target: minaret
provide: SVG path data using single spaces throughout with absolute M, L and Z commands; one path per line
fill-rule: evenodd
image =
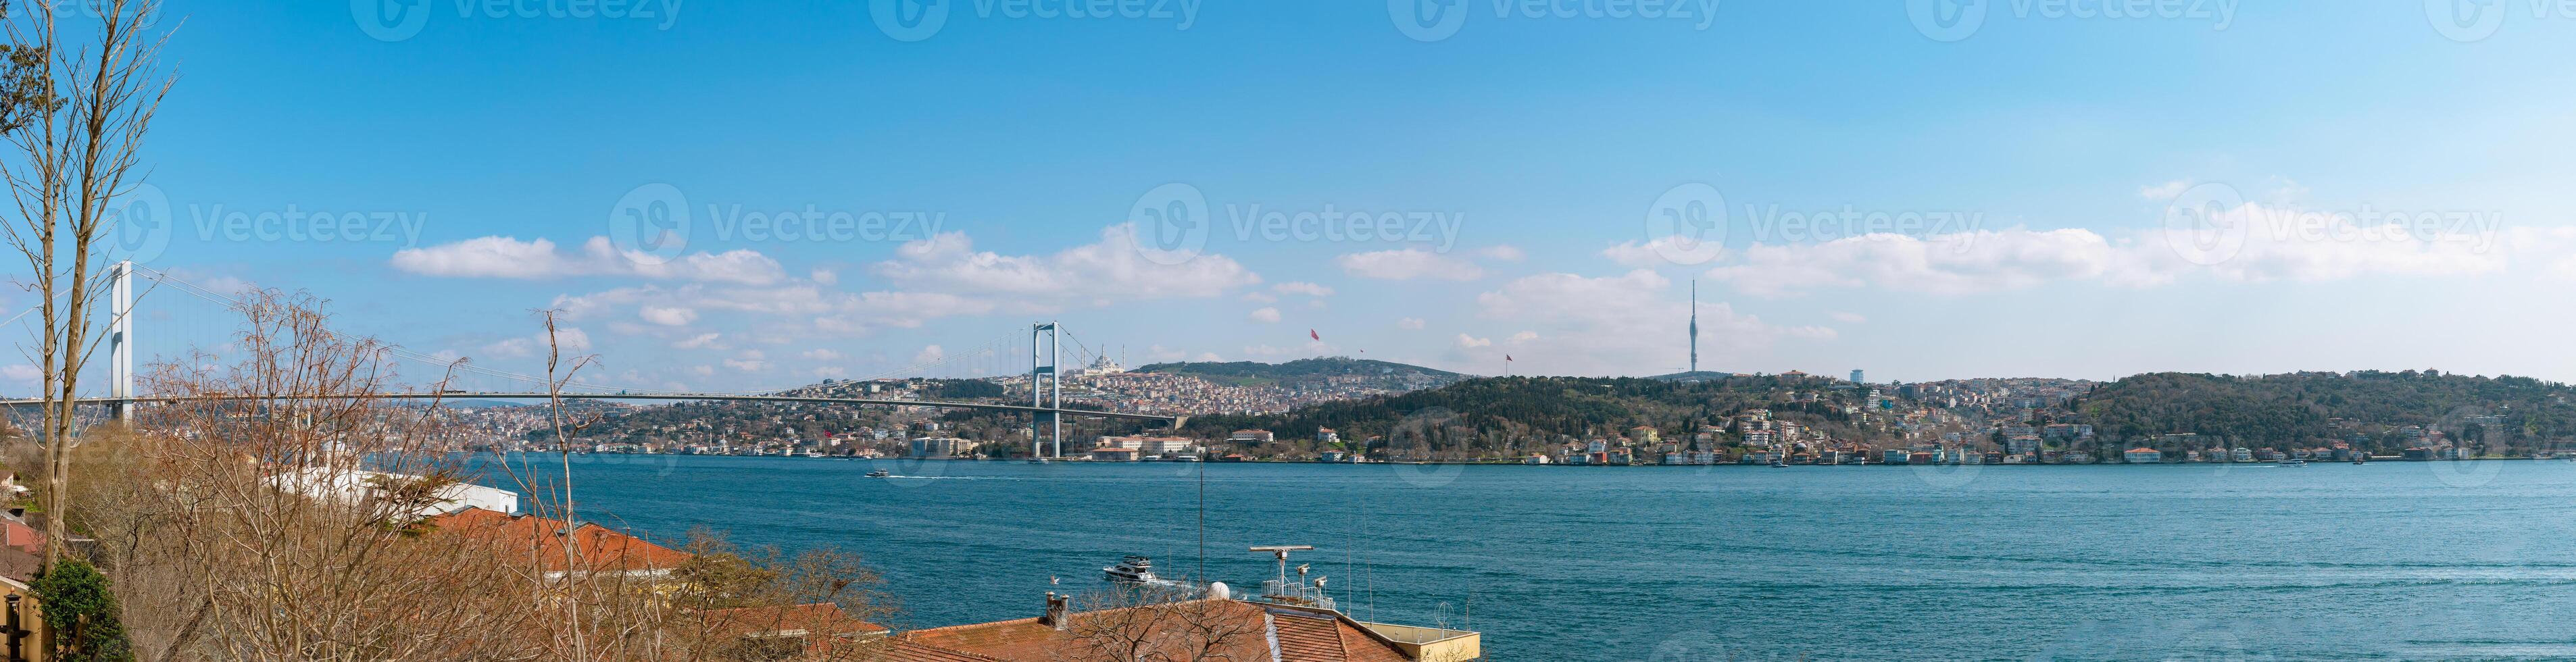
M 1691 306 L 1689 326 L 1690 345 L 1689 368 L 1690 373 L 1697 373 L 1697 358 L 1696 343 L 1698 332 L 1698 327 L 1696 321 L 1696 284 L 1695 279 L 1691 283 Z

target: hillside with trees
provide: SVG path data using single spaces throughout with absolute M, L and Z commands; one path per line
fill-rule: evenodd
M 1634 426 L 1654 427 L 1665 439 L 1684 439 L 1701 425 L 1723 425 L 1725 417 L 1750 409 L 1771 409 L 1777 419 L 1800 421 L 1840 439 L 1877 439 L 1887 434 L 1876 427 L 1857 424 L 1845 410 L 1861 406 L 1866 392 L 1839 381 L 1812 377 L 1742 376 L 1703 382 L 1680 382 L 1643 378 L 1516 377 L 1474 379 L 1435 389 L 1316 405 L 1279 415 L 1198 417 L 1190 420 L 1188 434 L 1218 439 L 1237 429 L 1269 430 L 1291 447 L 1310 443 L 1317 428 L 1334 428 L 1347 445 L 1379 436 L 1384 446 L 1446 457 L 1507 455 L 1558 442 L 1616 436 Z
M 2513 376 L 2485 377 L 2412 370 L 2399 372 L 2359 371 L 2347 373 L 2308 372 L 2255 376 L 2161 373 L 2136 375 L 2103 385 L 2045 415 L 2056 420 L 2091 424 L 2108 440 L 2141 440 L 2168 433 L 2197 433 L 2251 446 L 2309 445 L 2325 440 L 2360 441 L 2379 450 L 2398 448 L 2412 438 L 2407 426 L 2497 448 L 2526 448 L 2576 435 L 2576 390 L 2563 384 Z

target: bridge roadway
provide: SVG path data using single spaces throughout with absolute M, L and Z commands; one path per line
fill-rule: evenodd
M 957 408 L 1029 413 L 1055 413 L 1059 415 L 1167 422 L 1175 429 L 1184 425 L 1189 416 L 1052 408 L 1024 405 L 947 401 L 870 399 L 809 396 L 697 394 L 631 394 L 563 393 L 564 399 L 615 400 L 712 400 L 820 403 Z M 103 397 L 76 398 L 79 404 L 119 404 L 129 400 L 141 402 L 219 401 L 287 399 L 426 399 L 457 400 L 480 399 L 513 400 L 545 400 L 556 396 L 545 393 L 515 392 L 468 392 L 422 393 L 397 393 L 296 395 L 292 396 L 234 395 Z M 43 401 L 34 399 L 0 399 L 0 406 L 33 405 Z

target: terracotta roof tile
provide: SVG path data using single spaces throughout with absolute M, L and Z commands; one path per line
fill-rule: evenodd
M 437 532 L 508 545 L 526 545 L 533 549 L 535 559 L 550 573 L 570 569 L 563 553 L 566 540 L 571 540 L 588 571 L 669 570 L 688 560 L 690 555 L 657 545 L 643 539 L 590 523 L 583 523 L 568 535 L 562 534 L 567 524 L 561 520 L 529 515 L 511 515 L 481 508 L 467 508 L 456 512 L 429 518 L 424 523 Z
M 1207 618 L 1220 623 L 1228 621 L 1244 635 L 1224 646 L 1227 659 L 1272 660 L 1271 641 L 1278 641 L 1278 660 L 1285 662 L 1409 662 L 1409 658 L 1391 645 L 1362 631 L 1355 622 L 1331 612 L 1229 600 L 1205 600 L 1194 603 L 1211 608 Z M 1073 631 L 1060 630 L 1035 618 L 917 630 L 901 634 L 890 658 L 903 662 L 979 662 L 994 660 L 1010 662 L 1073 659 L 1081 657 L 1084 644 Z M 1143 607 L 1075 613 L 1066 618 L 1076 632 L 1084 621 L 1097 623 L 1118 618 L 1119 614 Z M 1185 644 L 1175 635 L 1156 643 L 1177 649 Z M 1162 630 L 1163 625 L 1146 624 L 1148 632 Z

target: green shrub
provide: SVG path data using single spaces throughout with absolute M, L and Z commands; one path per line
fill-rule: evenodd
M 129 641 L 121 623 L 121 609 L 111 589 L 109 580 L 84 561 L 67 557 L 56 562 L 30 585 L 39 602 L 51 639 L 52 658 L 58 662 L 129 662 L 134 659 Z

